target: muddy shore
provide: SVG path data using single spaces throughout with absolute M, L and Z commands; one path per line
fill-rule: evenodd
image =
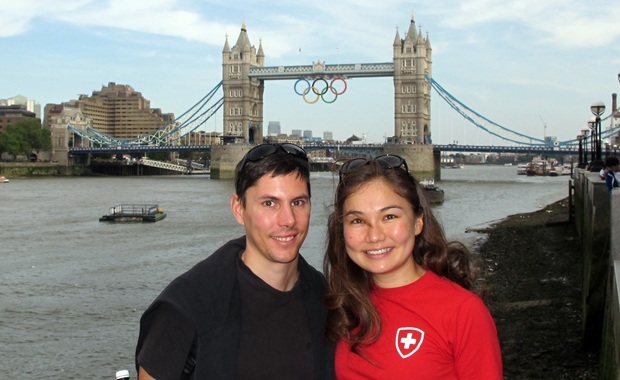
M 533 213 L 513 215 L 487 228 L 475 230 L 487 234 L 487 240 L 475 250 L 480 254 L 484 268 L 482 278 L 483 296 L 496 322 L 504 364 L 505 380 L 530 379 L 596 379 L 598 362 L 596 353 L 585 352 L 582 348 L 581 269 L 581 251 L 574 223 L 569 222 L 567 200 L 562 200 Z

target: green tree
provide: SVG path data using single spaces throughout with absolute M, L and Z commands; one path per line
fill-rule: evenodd
M 22 154 L 29 157 L 33 150 L 51 150 L 52 145 L 51 140 L 51 132 L 46 128 L 42 128 L 39 119 L 27 119 L 23 120 L 19 120 L 9 125 L 0 135 L 0 153 L 7 153 L 14 156 Z

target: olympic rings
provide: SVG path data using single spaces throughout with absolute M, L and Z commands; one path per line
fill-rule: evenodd
M 326 79 L 322 78 L 315 79 L 311 85 L 308 79 L 304 78 L 300 78 L 295 82 L 294 87 L 295 93 L 303 98 L 306 103 L 311 104 L 317 103 L 319 99 L 322 99 L 324 103 L 330 104 L 335 102 L 339 96 L 345 93 L 347 89 L 347 84 L 344 78 L 334 78 L 328 83 Z M 306 88 L 300 93 L 297 86 L 302 81 L 306 83 Z M 342 81 L 343 88 L 339 91 L 334 85 L 338 81 Z M 305 96 L 312 92 L 317 97 L 312 100 L 310 100 Z M 325 96 L 329 90 L 333 95 L 333 99 L 327 100 Z M 322 82 L 323 84 L 319 89 L 317 86 L 317 82 Z

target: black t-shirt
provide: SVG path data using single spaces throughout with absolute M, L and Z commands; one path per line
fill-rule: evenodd
M 241 298 L 242 330 L 236 378 L 241 379 L 313 379 L 313 349 L 301 287 L 299 279 L 291 291 L 281 292 L 271 287 L 258 277 L 239 259 L 238 276 Z
M 236 379 L 313 379 L 313 350 L 306 312 L 299 280 L 290 292 L 281 292 L 272 288 L 254 274 L 239 257 L 237 261 L 237 275 L 241 295 L 242 333 L 236 373 Z M 187 317 L 168 304 L 161 304 L 157 308 L 149 326 L 145 326 L 147 333 L 137 357 L 138 362 L 151 376 L 161 379 L 176 379 L 183 378 L 183 370 L 187 364 L 189 352 L 195 349 L 196 332 Z

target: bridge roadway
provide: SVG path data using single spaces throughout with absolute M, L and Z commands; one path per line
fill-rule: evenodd
M 484 146 L 449 144 L 447 145 L 434 145 L 433 147 L 435 152 L 458 152 L 481 153 L 504 153 L 554 155 L 574 155 L 578 154 L 578 148 L 562 146 L 558 147 L 550 146 L 494 146 L 488 145 Z M 180 152 L 211 151 L 211 145 L 187 145 L 167 146 L 137 145 L 121 145 L 105 147 L 74 147 L 68 149 L 68 155 L 81 156 L 91 154 L 122 154 L 160 152 Z M 305 144 L 301 146 L 308 151 L 328 149 L 334 151 L 342 151 L 343 153 L 364 155 L 369 154 L 373 156 L 382 154 L 383 150 L 384 144 L 360 144 L 348 145 L 326 144 Z M 586 154 L 591 154 L 587 150 Z

